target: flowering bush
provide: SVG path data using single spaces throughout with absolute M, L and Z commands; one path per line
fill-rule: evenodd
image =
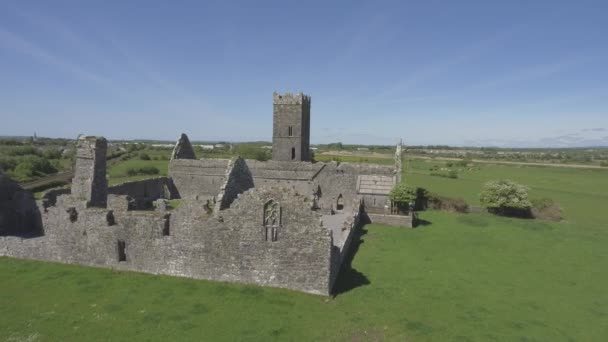
M 485 184 L 480 195 L 480 201 L 488 210 L 494 213 L 511 216 L 530 216 L 530 210 L 532 205 L 528 197 L 528 187 L 509 180 L 500 180 L 496 181 L 490 181 Z

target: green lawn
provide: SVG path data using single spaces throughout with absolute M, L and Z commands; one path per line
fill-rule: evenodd
M 109 178 L 109 184 L 112 185 L 125 182 L 145 179 L 163 176 L 167 176 L 169 160 L 150 160 L 130 159 L 128 160 L 119 162 L 109 167 L 107 174 Z M 127 170 L 131 168 L 140 168 L 146 166 L 154 166 L 159 170 L 159 174 L 155 175 L 145 175 L 127 176 Z
M 608 337 L 608 288 L 606 236 L 591 238 L 579 232 L 579 228 L 567 223 L 552 224 L 527 220 L 505 219 L 479 214 L 459 215 L 428 211 L 421 217 L 429 223 L 415 230 L 369 225 L 363 230 L 362 243 L 353 261 L 353 270 L 340 275 L 341 286 L 347 290 L 332 299 L 283 290 L 236 285 L 64 265 L 22 261 L 5 258 L 0 259 L 0 274 L 3 280 L 0 286 L 0 338 L 17 340 L 36 335 L 42 340 L 95 340 L 100 339 L 141 340 L 342 340 L 347 341 L 386 340 L 444 341 L 455 340 L 601 341 Z
M 339 280 L 340 293 L 332 299 L 285 290 L 211 282 L 65 265 L 0 258 L 0 340 L 210 340 L 214 341 L 323 340 L 354 341 L 382 340 L 413 341 L 607 341 L 608 336 L 608 216 L 604 208 L 608 203 L 608 172 L 550 168 L 483 165 L 470 171 L 460 171 L 458 180 L 428 176 L 430 163 L 415 161 L 407 164 L 406 181 L 448 196 L 460 196 L 475 204 L 482 184 L 489 179 L 509 178 L 531 186 L 532 197 L 552 197 L 564 208 L 566 220 L 559 223 L 495 217 L 487 214 L 453 214 L 431 211 L 422 213 L 423 225 L 414 230 L 374 225 L 364 227 L 351 269 L 342 273 Z

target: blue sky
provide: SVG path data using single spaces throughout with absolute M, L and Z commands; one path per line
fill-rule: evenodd
M 80 133 L 117 138 L 175 139 L 182 131 L 195 140 L 271 140 L 272 91 L 302 91 L 312 96 L 312 142 L 391 144 L 402 138 L 409 144 L 548 146 L 608 145 L 608 1 L 600 1 L 260 1 L 1 1 L 0 11 L 0 135 L 31 135 L 35 130 L 40 136 L 73 137 Z

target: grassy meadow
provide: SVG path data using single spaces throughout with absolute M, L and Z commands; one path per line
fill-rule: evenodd
M 551 197 L 564 209 L 565 221 L 556 223 L 534 220 L 502 218 L 484 214 L 455 214 L 433 211 L 421 213 L 422 225 L 415 230 L 377 225 L 366 225 L 357 240 L 351 269 L 345 268 L 339 277 L 336 297 L 326 298 L 285 290 L 177 278 L 4 258 L 0 258 L 0 340 L 18 341 L 147 340 L 266 341 L 272 340 L 403 341 L 607 341 L 608 336 L 608 215 L 604 208 L 608 203 L 608 171 L 484 165 L 458 169 L 458 179 L 431 176 L 429 169 L 435 165 L 443 167 L 444 163 L 415 160 L 406 162 L 405 181 L 446 196 L 462 197 L 472 204 L 478 204 L 477 195 L 486 180 L 508 178 L 530 186 L 531 197 Z

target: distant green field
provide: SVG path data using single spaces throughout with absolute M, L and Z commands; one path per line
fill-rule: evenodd
M 163 176 L 166 176 L 168 172 L 168 168 L 169 160 L 151 160 L 129 159 L 131 160 L 121 161 L 109 167 L 109 169 L 107 173 L 109 178 L 109 184 L 112 185 L 119 183 Z M 159 174 L 155 175 L 145 175 L 127 176 L 127 170 L 131 168 L 140 168 L 146 166 L 154 166 L 159 170 Z
M 431 191 L 448 196 L 465 198 L 470 204 L 479 205 L 479 194 L 484 183 L 490 180 L 503 179 L 510 179 L 531 187 L 530 195 L 532 198 L 549 197 L 558 202 L 563 208 L 567 220 L 585 225 L 602 226 L 608 227 L 608 213 L 604 210 L 608 202 L 608 170 L 596 169 L 574 169 L 554 167 L 478 164 L 464 168 L 452 167 L 458 170 L 458 179 L 453 179 L 431 176 L 429 169 L 435 165 L 446 168 L 445 162 L 439 162 L 413 159 L 405 161 L 404 180 L 411 185 L 424 187 Z
M 341 162 L 360 163 L 368 163 L 386 165 L 394 165 L 394 160 L 392 155 L 388 155 L 384 157 L 378 156 L 365 156 L 339 155 L 330 155 L 320 154 L 315 156 L 315 160 L 321 162 L 337 161 Z
M 608 335 L 608 214 L 604 208 L 608 203 L 608 175 L 607 171 L 496 165 L 479 165 L 458 170 L 459 179 L 430 176 L 431 166 L 446 167 L 444 162 L 406 161 L 405 180 L 410 184 L 424 187 L 443 195 L 461 197 L 475 205 L 483 182 L 491 179 L 508 178 L 531 186 L 531 197 L 551 197 L 563 207 L 566 220 L 560 223 L 496 217 L 488 214 L 453 214 L 430 211 L 421 214 L 423 224 L 416 230 L 368 224 L 362 231 L 351 269 L 340 274 L 337 297 L 331 299 L 284 290 L 150 275 L 64 265 L 0 258 L 0 340 L 18 341 L 23 340 L 171 340 L 252 341 L 284 340 L 343 341 L 607 341 Z M 115 175 L 128 166 L 116 165 Z

